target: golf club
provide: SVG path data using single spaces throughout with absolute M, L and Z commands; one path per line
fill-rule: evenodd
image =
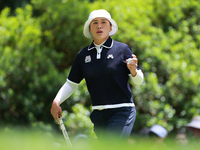
M 60 126 L 60 130 L 61 129 L 65 139 L 69 148 L 72 148 L 72 145 L 67 132 L 65 126 L 63 122 L 62 117 L 59 117 Z

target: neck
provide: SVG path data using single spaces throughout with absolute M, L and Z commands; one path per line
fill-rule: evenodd
M 94 39 L 94 43 L 98 45 L 100 45 L 100 44 L 105 42 L 109 37 L 110 36 L 107 37 L 103 39 Z
M 103 42 L 99 44 L 95 44 L 97 43 L 93 42 L 96 47 L 99 47 L 103 45 L 106 41 Z

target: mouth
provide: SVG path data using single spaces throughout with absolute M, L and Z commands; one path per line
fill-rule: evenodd
M 97 33 L 98 34 L 102 34 L 104 32 L 102 30 L 98 30 Z

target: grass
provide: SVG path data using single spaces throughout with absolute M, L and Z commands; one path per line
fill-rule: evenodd
M 16 129 L 12 130 L 8 129 L 0 129 L 0 149 L 3 150 L 65 150 L 69 149 L 66 143 L 62 134 L 46 132 L 45 131 L 31 130 Z M 112 140 L 109 138 L 104 139 L 106 140 L 100 141 L 94 139 L 92 140 L 83 140 L 75 141 L 71 137 L 73 147 L 72 150 L 103 150 L 101 149 L 108 150 L 134 150 L 132 149 L 139 150 L 180 150 L 197 149 L 198 146 L 199 148 L 198 142 L 194 142 L 183 145 L 182 144 L 178 144 L 173 140 L 175 139 L 169 139 L 162 142 L 159 142 L 153 139 L 135 136 L 130 138 L 127 142 Z

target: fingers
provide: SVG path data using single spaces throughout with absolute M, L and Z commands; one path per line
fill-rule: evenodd
M 59 123 L 61 123 L 59 121 L 59 117 L 62 117 L 62 110 L 60 106 L 59 107 L 59 102 L 54 100 L 52 104 L 51 111 L 51 113 L 54 119 Z
M 62 116 L 62 112 L 61 107 L 58 112 L 55 113 L 53 117 L 54 117 L 54 119 L 58 122 L 56 123 L 60 124 L 59 118 L 63 117 Z
M 136 68 L 137 66 L 137 60 L 136 55 L 132 54 L 132 58 L 130 58 L 126 60 L 127 64 L 133 64 Z
M 56 120 L 58 123 L 59 125 L 60 123 L 59 118 L 62 118 L 62 111 L 61 109 L 58 113 Z
M 133 60 L 136 65 L 137 65 L 137 60 L 136 55 L 132 54 Z
M 132 54 L 132 58 L 130 58 L 126 60 L 128 69 L 129 69 L 133 77 L 137 74 L 137 70 L 136 72 L 137 66 L 137 59 L 136 55 Z
M 133 62 L 132 63 L 128 63 L 127 65 L 130 70 L 135 69 L 137 68 L 137 64 Z

